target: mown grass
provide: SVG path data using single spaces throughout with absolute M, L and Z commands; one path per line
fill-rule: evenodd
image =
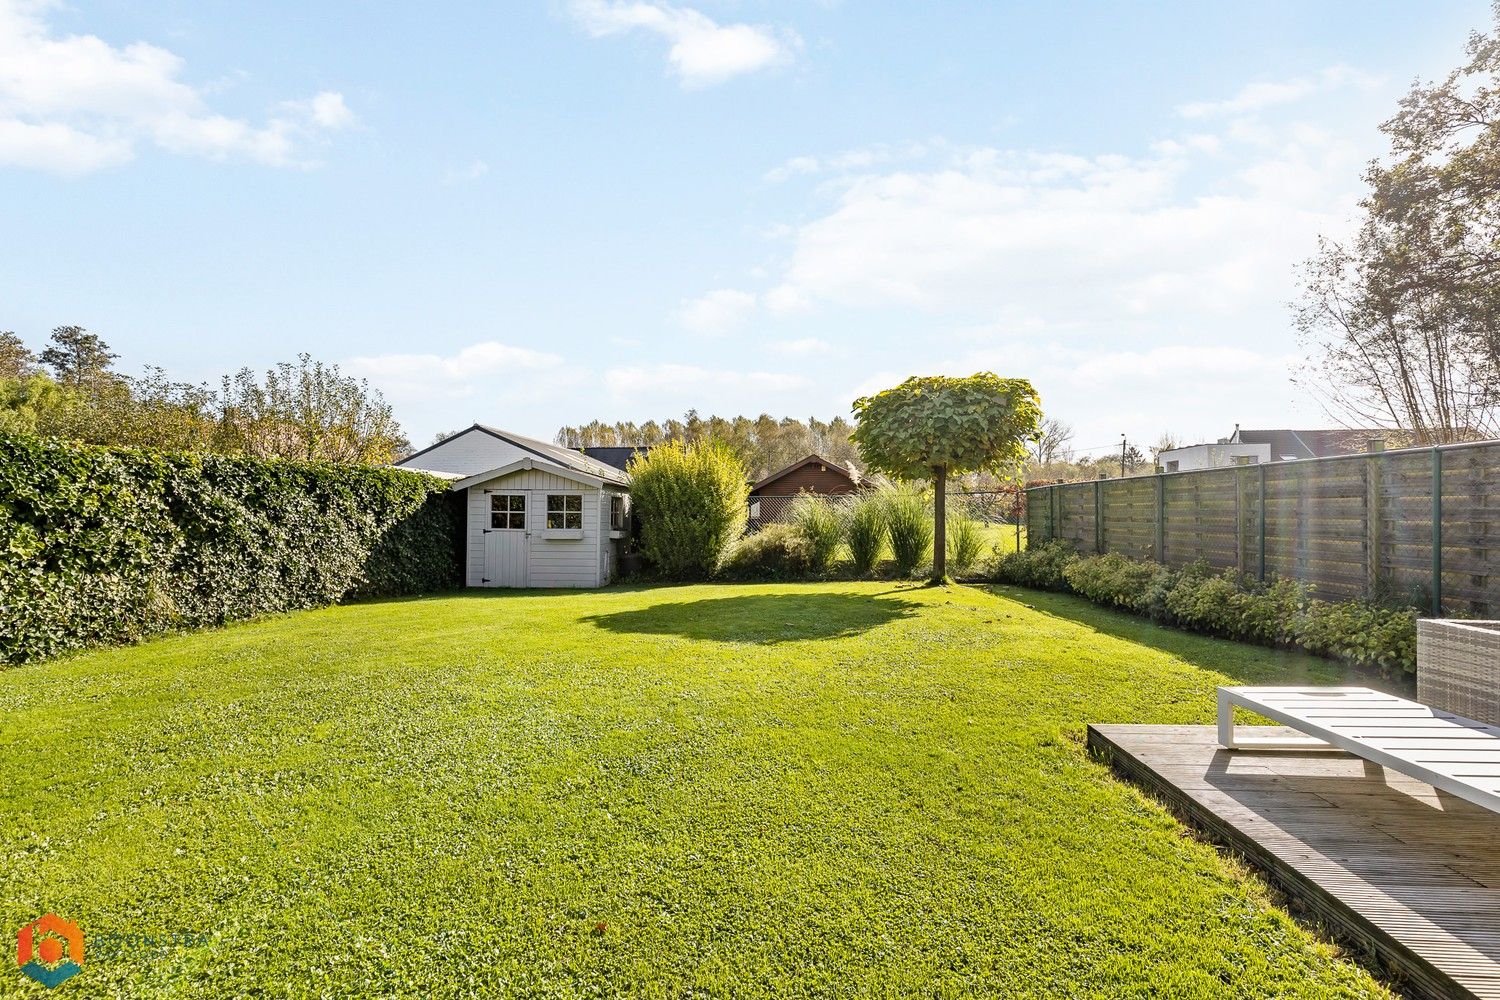
M 48 909 L 80 923 L 91 944 L 83 972 L 58 995 L 197 996 L 1380 996 L 1383 988 L 1272 906 L 1258 882 L 1183 831 L 1163 810 L 1086 756 L 1080 742 L 1086 722 L 1209 722 L 1216 682 L 1338 678 L 1329 663 L 1175 633 L 1065 597 L 1007 590 L 843 584 L 616 589 L 582 593 L 487 593 L 331 608 L 0 673 L 4 928 L 16 928 Z M 200 943 L 141 946 L 109 935 L 206 934 Z M 42 995 L 13 968 L 0 982 L 7 995 Z

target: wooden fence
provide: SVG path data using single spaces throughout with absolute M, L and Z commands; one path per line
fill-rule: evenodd
M 1180 566 L 1197 561 L 1263 579 L 1271 576 L 1297 579 L 1313 585 L 1317 595 L 1331 599 L 1370 597 L 1413 602 L 1435 615 L 1456 611 L 1488 617 L 1500 608 L 1500 440 L 1474 443 L 1036 487 L 1027 492 L 1028 545 L 1061 538 L 1081 553 L 1114 552 Z

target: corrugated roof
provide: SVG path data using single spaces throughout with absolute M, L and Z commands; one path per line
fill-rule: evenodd
M 629 477 L 621 469 L 589 457 L 580 452 L 547 442 L 477 423 L 473 426 L 560 465 L 620 485 L 629 485 Z

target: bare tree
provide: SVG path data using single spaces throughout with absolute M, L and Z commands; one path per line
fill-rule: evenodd
M 1073 462 L 1074 455 L 1071 443 L 1074 437 L 1074 429 L 1070 424 L 1056 417 L 1045 417 L 1042 422 L 1040 434 L 1030 445 L 1031 458 L 1035 465 L 1044 466 Z
M 1352 241 L 1320 240 L 1318 254 L 1305 264 L 1296 321 L 1310 358 L 1298 380 L 1319 395 L 1329 412 L 1346 423 L 1399 429 L 1416 443 L 1441 443 L 1495 433 L 1495 407 L 1500 398 L 1500 222 L 1500 53 L 1500 39 L 1475 32 L 1468 41 L 1467 62 L 1438 83 L 1414 86 L 1382 129 L 1391 140 L 1391 156 L 1368 166 L 1361 226 Z

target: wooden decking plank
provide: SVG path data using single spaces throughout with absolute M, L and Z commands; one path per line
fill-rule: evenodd
M 1197 825 L 1246 856 L 1325 923 L 1400 974 L 1407 989 L 1419 995 L 1500 998 L 1500 815 L 1346 753 L 1226 751 L 1218 747 L 1213 727 L 1094 725 L 1087 731 L 1090 748 L 1111 760 L 1116 771 L 1147 786 Z M 1460 759 L 1435 762 L 1461 768 L 1469 761 Z

